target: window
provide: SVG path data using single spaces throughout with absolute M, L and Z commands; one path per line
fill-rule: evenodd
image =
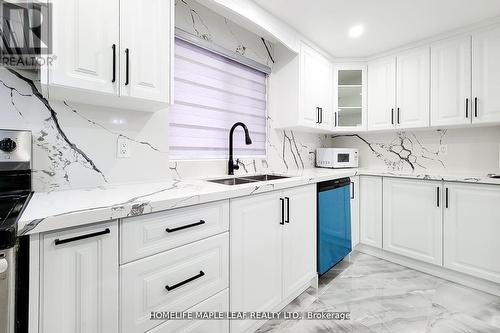
M 266 74 L 220 55 L 176 38 L 175 43 L 174 96 L 174 104 L 170 110 L 169 119 L 170 124 L 169 135 L 170 156 L 171 160 L 194 159 L 222 159 L 228 157 L 228 137 L 231 126 L 236 122 L 241 121 L 247 125 L 253 144 L 245 145 L 241 127 L 237 128 L 234 135 L 234 151 L 236 156 L 249 158 L 266 157 L 266 86 L 267 78 Z

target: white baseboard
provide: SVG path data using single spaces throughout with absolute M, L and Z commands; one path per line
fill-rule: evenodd
M 496 296 L 500 296 L 500 284 L 489 281 L 451 270 L 447 268 L 423 262 L 377 248 L 362 244 L 357 244 L 356 249 L 357 251 L 389 261 L 432 275 L 457 283 L 492 294 Z

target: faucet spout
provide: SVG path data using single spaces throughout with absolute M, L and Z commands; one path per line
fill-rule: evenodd
M 236 127 L 240 126 L 243 128 L 245 135 L 245 144 L 248 145 L 252 144 L 252 140 L 251 140 L 247 126 L 244 123 L 240 122 L 236 122 L 231 128 L 229 134 L 229 150 L 228 171 L 228 175 L 234 175 L 234 170 L 239 170 L 238 159 L 236 163 L 234 163 L 233 156 L 233 137 L 234 131 Z

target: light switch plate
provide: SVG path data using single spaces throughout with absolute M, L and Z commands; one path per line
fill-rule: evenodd
M 127 139 L 127 138 L 120 136 L 119 135 L 117 142 L 117 158 L 129 158 L 131 154 L 130 149 L 130 140 Z
M 440 145 L 439 148 L 439 154 L 442 155 L 447 155 L 448 153 L 448 146 L 446 145 Z

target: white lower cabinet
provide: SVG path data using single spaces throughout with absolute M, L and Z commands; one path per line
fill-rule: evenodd
M 192 320 L 170 320 L 148 331 L 148 333 L 229 333 L 229 320 L 200 320 L 194 319 Z M 229 289 L 225 289 L 225 290 L 215 295 L 193 307 L 187 310 L 187 312 L 195 313 L 198 312 L 229 312 Z
M 360 241 L 360 234 L 359 230 L 360 226 L 360 219 L 359 212 L 360 208 L 359 191 L 359 176 L 354 176 L 356 177 L 351 177 L 351 199 L 350 203 L 351 209 L 351 244 L 353 249 Z
M 359 201 L 360 208 L 359 212 L 360 216 L 360 243 L 378 248 L 382 248 L 382 177 L 372 176 L 359 176 L 360 197 Z
M 278 310 L 283 301 L 298 295 L 302 289 L 316 274 L 316 185 L 310 185 L 286 190 L 233 199 L 230 204 L 231 256 L 231 284 L 230 289 L 231 311 L 269 311 Z M 231 324 L 231 333 L 251 331 L 263 323 L 251 320 L 233 320 Z
M 66 333 L 70 332 L 93 333 L 118 333 L 118 224 L 116 220 L 112 222 L 43 234 L 40 238 L 40 292 L 39 332 L 50 333 Z
M 500 214 L 498 206 L 500 202 L 500 185 L 487 185 L 452 183 L 444 182 L 446 202 L 444 210 L 444 266 L 451 269 L 495 282 L 500 284 L 500 243 L 498 238 L 500 234 Z
M 150 320 L 150 311 L 184 311 L 217 293 L 229 287 L 229 238 L 228 233 L 224 233 L 139 260 L 120 266 L 121 286 L 121 308 L 120 333 L 131 333 L 144 332 L 160 324 L 162 321 Z
M 433 264 L 442 265 L 442 235 L 441 182 L 393 178 L 383 178 L 383 249 L 392 252 Z

